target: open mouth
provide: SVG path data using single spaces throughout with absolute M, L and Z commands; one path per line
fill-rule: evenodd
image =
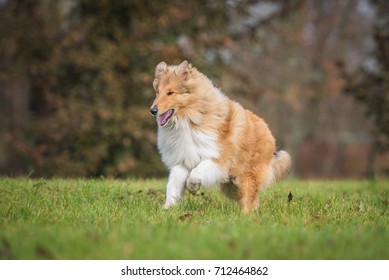
M 174 114 L 174 110 L 173 109 L 169 109 L 169 110 L 162 114 L 158 116 L 157 121 L 159 126 L 164 126 L 173 115 Z

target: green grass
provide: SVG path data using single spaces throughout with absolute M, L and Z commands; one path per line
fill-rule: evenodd
M 173 209 L 163 211 L 165 181 L 161 180 L 38 180 L 1 178 L 0 183 L 0 259 L 389 259 L 389 182 L 325 181 L 321 182 L 299 181 L 287 181 L 272 187 L 260 195 L 261 206 L 260 211 L 248 216 L 241 215 L 238 206 L 222 196 L 217 190 L 200 190 L 204 193 L 195 196 L 186 194 L 180 205 Z M 294 199 L 289 203 L 287 197 L 291 190 Z

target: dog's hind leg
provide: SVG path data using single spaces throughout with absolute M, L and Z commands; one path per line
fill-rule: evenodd
M 259 209 L 259 200 L 258 195 L 259 191 L 267 187 L 269 183 L 269 174 L 268 169 L 257 168 L 253 168 L 250 172 L 239 177 L 239 187 L 238 185 L 240 195 L 239 197 L 239 201 L 241 208 L 242 213 L 246 214 Z
M 164 207 L 166 209 L 170 208 L 170 207 L 178 202 L 182 196 L 184 192 L 185 187 L 185 183 L 189 175 L 189 171 L 185 168 L 182 166 L 178 165 L 171 167 L 168 182 L 166 188 L 166 201 Z
M 239 202 L 242 210 L 242 213 L 246 214 L 251 212 L 254 210 L 258 210 L 259 206 L 259 202 L 258 193 L 271 185 L 273 181 L 273 173 L 271 169 L 267 166 L 262 164 L 257 166 L 253 168 L 248 172 L 239 176 L 238 181 L 239 190 L 240 194 L 240 198 Z
M 239 202 L 241 209 L 242 213 L 245 214 L 251 213 L 252 211 L 258 209 L 259 205 L 259 201 L 258 196 L 259 188 L 257 184 L 255 179 L 254 179 L 250 176 L 245 176 L 240 180 L 239 189 Z

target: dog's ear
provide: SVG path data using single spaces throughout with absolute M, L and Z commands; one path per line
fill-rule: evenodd
M 165 73 L 167 70 L 167 64 L 163 61 L 161 62 L 156 66 L 155 71 L 155 78 L 157 78 L 161 75 Z
M 191 66 L 191 64 L 187 64 L 189 63 L 185 60 L 179 65 L 178 65 L 174 71 L 176 75 L 176 76 L 185 75 L 186 77 L 187 78 L 190 72 Z
M 156 92 L 158 91 L 159 79 L 158 78 L 154 78 L 153 83 L 153 87 Z

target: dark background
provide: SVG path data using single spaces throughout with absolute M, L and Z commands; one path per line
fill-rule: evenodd
M 294 175 L 299 178 L 363 178 L 384 177 L 389 175 L 388 137 L 389 133 L 389 1 L 383 0 L 309 0 L 259 1 L 229 0 L 225 1 L 61 0 L 0 0 L 0 175 L 47 177 L 130 177 L 166 176 L 167 172 L 161 162 L 156 145 L 156 123 L 148 110 L 154 96 L 152 85 L 154 67 L 162 60 L 172 65 L 186 59 L 206 75 L 230 97 L 261 116 L 268 122 L 278 142 L 278 146 L 289 151 L 294 159 Z

